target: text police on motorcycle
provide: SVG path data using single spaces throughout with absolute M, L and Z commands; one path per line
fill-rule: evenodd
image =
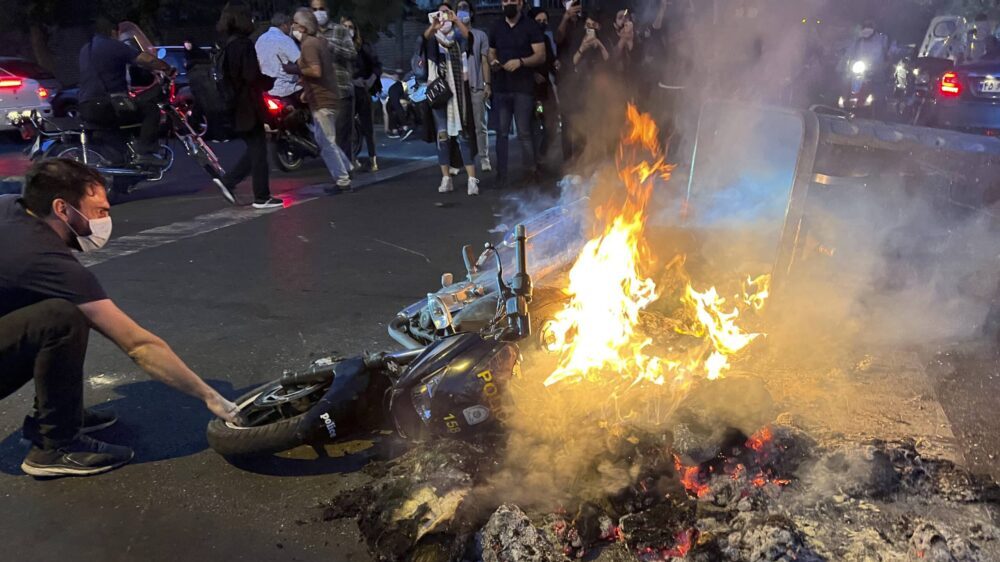
M 154 100 L 137 98 L 129 100 L 126 73 L 129 65 L 135 65 L 146 69 L 170 73 L 175 71 L 170 65 L 148 53 L 142 52 L 118 39 L 117 25 L 100 17 L 95 24 L 95 33 L 91 41 L 82 47 L 79 57 L 80 79 L 80 115 L 87 121 L 103 127 L 114 127 L 141 120 L 141 127 L 137 149 L 139 161 L 155 165 L 165 162 L 158 154 L 159 148 L 158 139 L 160 120 L 160 110 Z
M 83 434 L 106 427 L 117 421 L 113 413 L 83 409 L 83 366 L 91 327 L 119 346 L 135 363 L 154 378 L 203 401 L 211 413 L 236 422 L 237 408 L 199 378 L 160 338 L 138 325 L 109 298 L 94 275 L 74 258 L 70 250 L 87 251 L 100 249 L 110 237 L 112 225 L 103 177 L 84 165 L 68 159 L 51 159 L 37 163 L 28 171 L 22 197 L 12 195 L 0 196 L 0 235 L 5 249 L 0 254 L 0 398 L 7 397 L 34 378 L 36 396 L 35 411 L 25 418 L 24 435 L 33 444 L 22 464 L 22 470 L 34 476 L 89 475 L 104 472 L 127 463 L 134 456 L 131 449 L 98 441 Z

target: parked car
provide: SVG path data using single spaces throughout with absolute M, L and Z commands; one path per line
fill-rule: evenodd
M 994 135 L 1000 134 L 1000 59 L 992 59 L 958 66 L 944 73 L 936 83 L 933 106 L 921 124 L 962 131 Z
M 53 116 L 52 101 L 61 86 L 50 72 L 27 60 L 13 57 L 0 57 L 0 117 L 15 113 L 22 113 L 36 111 L 41 115 L 49 117 Z M 7 119 L 0 119 L 0 131 L 14 131 L 18 128 L 10 124 Z

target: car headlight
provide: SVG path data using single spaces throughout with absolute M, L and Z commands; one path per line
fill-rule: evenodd
M 861 75 L 865 73 L 868 69 L 867 64 L 863 61 L 855 61 L 852 66 L 851 69 L 854 74 Z

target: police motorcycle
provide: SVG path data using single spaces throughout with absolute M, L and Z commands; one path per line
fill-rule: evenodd
M 191 100 L 177 95 L 174 77 L 157 72 L 149 86 L 130 88 L 129 97 L 154 100 L 162 114 L 159 154 L 159 162 L 145 162 L 140 159 L 135 147 L 140 127 L 137 120 L 120 122 L 111 130 L 105 125 L 87 123 L 78 117 L 47 118 L 34 111 L 7 115 L 8 121 L 21 129 L 22 136 L 27 139 L 34 138 L 34 144 L 26 151 L 32 161 L 50 158 L 69 158 L 91 166 L 108 179 L 109 195 L 112 199 L 128 193 L 140 182 L 159 182 L 173 166 L 175 159 L 174 149 L 166 141 L 176 139 L 190 156 L 212 177 L 221 177 L 225 174 L 219 159 L 203 138 L 204 127 L 192 125 L 189 121 Z M 159 54 L 139 27 L 129 22 L 123 22 L 119 27 L 119 39 L 155 56 Z
M 520 373 L 521 352 L 518 344 L 531 336 L 531 318 L 528 307 L 533 297 L 532 281 L 527 270 L 526 229 L 520 223 L 514 230 L 514 273 L 508 283 L 504 278 L 502 257 L 498 248 L 488 243 L 480 259 L 494 261 L 495 298 L 490 300 L 494 316 L 477 331 L 456 331 L 453 318 L 443 303 L 434 310 L 433 321 L 437 329 L 448 334 L 424 347 L 398 352 L 367 353 L 342 360 L 318 362 L 302 373 L 287 373 L 237 399 L 240 420 L 236 423 L 215 419 L 207 425 L 208 444 L 221 455 L 235 457 L 271 454 L 303 444 L 313 444 L 390 427 L 405 439 L 422 440 L 444 436 L 465 438 L 497 429 L 497 422 L 505 418 L 500 396 L 502 388 Z

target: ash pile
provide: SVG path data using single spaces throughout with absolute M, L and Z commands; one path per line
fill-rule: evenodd
M 779 415 L 752 431 L 720 424 L 695 397 L 684 402 L 662 429 L 602 428 L 607 437 L 572 478 L 558 483 L 510 470 L 511 440 L 474 443 L 444 440 L 418 445 L 396 459 L 367 467 L 370 483 L 331 500 L 321 519 L 355 517 L 372 555 L 379 560 L 558 561 L 564 560 L 715 561 L 983 561 L 1000 560 L 1000 495 L 995 485 L 972 476 L 947 460 L 925 457 L 914 441 L 853 441 L 826 436 L 821 443 Z M 560 490 L 540 488 L 540 480 Z

